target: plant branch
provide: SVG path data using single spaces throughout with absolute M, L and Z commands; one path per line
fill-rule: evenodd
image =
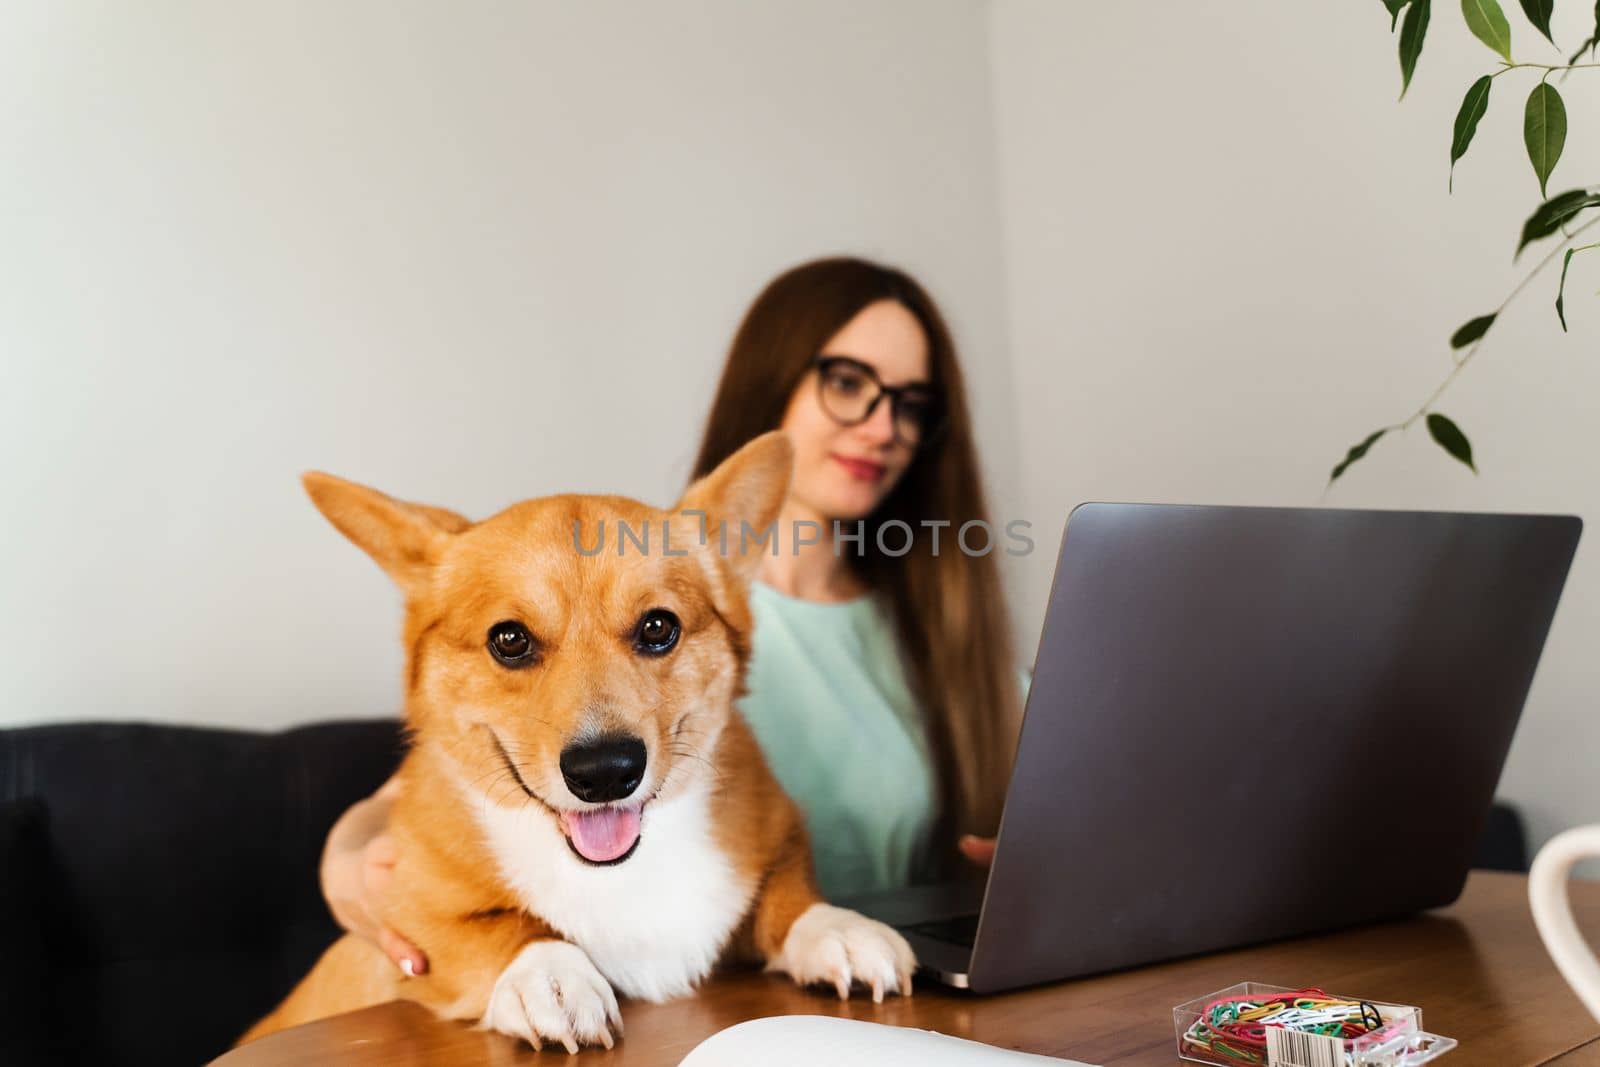
M 1600 223 L 1600 216 L 1596 216 L 1571 233 L 1540 261 L 1538 265 L 1515 286 L 1493 313 L 1498 324 L 1498 317 L 1527 287 L 1535 277 L 1584 232 Z M 1451 372 L 1414 414 L 1394 428 L 1404 430 L 1424 415 L 1478 351 L 1492 329 L 1482 336 L 1457 360 Z
M 1546 77 L 1557 71 L 1567 71 L 1600 68 L 1600 63 L 1568 64 L 1553 65 L 1534 63 L 1511 63 L 1501 60 L 1501 69 L 1491 76 L 1496 77 L 1511 70 L 1523 68 L 1543 69 L 1546 73 Z

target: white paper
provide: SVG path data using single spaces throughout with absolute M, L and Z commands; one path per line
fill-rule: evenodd
M 748 1067 L 751 1063 L 771 1067 L 813 1067 L 822 1062 L 837 1067 L 874 1067 L 894 1063 L 916 1064 L 920 1067 L 1090 1067 L 1077 1061 L 1015 1051 L 925 1030 L 823 1016 L 787 1015 L 752 1020 L 729 1027 L 700 1042 L 680 1063 L 680 1067 Z
M 1337 1037 L 1290 1030 L 1280 1026 L 1268 1026 L 1266 1032 L 1268 1055 L 1268 1067 L 1343 1067 L 1345 1060 L 1342 1041 Z

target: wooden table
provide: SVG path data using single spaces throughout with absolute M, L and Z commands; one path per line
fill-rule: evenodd
M 1427 1030 L 1456 1038 L 1460 1047 L 1439 1061 L 1449 1067 L 1507 1067 L 1551 1063 L 1572 1067 L 1600 1067 L 1600 1027 L 1556 973 L 1534 931 L 1522 876 L 1477 871 L 1456 906 L 1416 918 L 990 997 L 965 995 L 920 982 L 913 998 L 840 1002 L 821 992 L 799 990 L 780 977 L 751 973 L 715 976 L 695 997 L 661 1005 L 623 1002 L 626 1036 L 614 1051 L 589 1050 L 574 1062 L 561 1050 L 541 1054 L 503 1037 L 440 1021 L 412 1003 L 393 1003 L 284 1031 L 220 1057 L 220 1067 L 266 1067 L 270 1065 L 520 1065 L 566 1061 L 601 1067 L 673 1066 L 704 1037 L 742 1020 L 784 1013 L 832 1015 L 923 1028 L 1002 1046 L 1116 1067 L 1177 1064 L 1170 1007 L 1245 979 L 1287 986 L 1320 985 L 1332 991 L 1421 1006 Z M 1588 934 L 1600 934 L 1600 883 L 1574 883 L 1572 900 Z

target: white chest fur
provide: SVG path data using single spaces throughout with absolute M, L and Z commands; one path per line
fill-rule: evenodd
M 494 807 L 479 792 L 470 795 L 503 876 L 530 912 L 540 917 L 585 951 L 619 993 L 656 1002 L 687 994 L 711 969 L 747 909 L 755 887 L 751 879 L 740 877 L 713 841 L 709 789 L 703 785 L 671 799 L 650 804 L 642 814 L 640 841 L 629 859 L 615 866 L 589 866 L 572 853 L 550 812 L 531 801 L 517 808 Z

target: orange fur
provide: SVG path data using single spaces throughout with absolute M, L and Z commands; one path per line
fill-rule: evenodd
M 551 804 L 580 805 L 563 785 L 559 754 L 573 736 L 598 729 L 625 730 L 643 740 L 651 769 L 639 792 L 655 787 L 645 812 L 699 789 L 709 789 L 710 837 L 738 881 L 751 887 L 748 904 L 721 945 L 722 957 L 742 956 L 847 990 L 852 974 L 819 966 L 816 942 L 789 938 L 797 919 L 819 903 L 802 817 L 770 772 L 734 701 L 742 694 L 753 623 L 745 594 L 761 550 L 737 551 L 739 522 L 760 530 L 775 520 L 787 490 L 793 451 L 782 433 L 761 436 L 688 490 L 672 512 L 617 497 L 567 495 L 526 501 L 476 525 L 447 510 L 402 502 L 327 475 L 308 473 L 304 483 L 318 509 L 391 575 L 406 595 L 405 646 L 406 717 L 413 745 L 398 774 L 403 787 L 389 824 L 400 853 L 383 921 L 412 939 L 430 958 L 427 975 L 403 979 L 377 948 L 349 935 L 334 944 L 291 995 L 241 1039 L 399 997 L 419 1001 L 446 1018 L 486 1021 L 492 991 L 529 946 L 564 937 L 508 879 L 481 816 L 490 806 L 539 812 L 560 826 Z M 539 662 L 525 669 L 509 670 L 488 653 L 485 634 L 504 619 L 520 620 L 540 643 Z M 642 611 L 666 607 L 681 620 L 681 638 L 668 656 L 641 657 L 629 639 Z M 886 928 L 848 917 L 842 922 L 873 926 L 893 973 L 868 978 L 870 960 L 856 974 L 880 995 L 884 987 L 909 992 L 910 949 Z M 617 551 L 616 522 L 649 528 L 650 552 Z M 607 540 L 600 555 L 581 555 L 573 539 L 590 549 L 604 520 Z M 703 508 L 711 525 L 706 546 L 699 545 L 700 521 L 682 510 Z M 717 520 L 730 523 L 728 553 L 718 550 Z M 586 1038 L 575 1025 L 576 1041 L 612 1041 L 608 1026 Z M 574 1040 L 533 1026 L 529 1039 Z M 659 536 L 670 524 L 672 556 L 664 553 Z

